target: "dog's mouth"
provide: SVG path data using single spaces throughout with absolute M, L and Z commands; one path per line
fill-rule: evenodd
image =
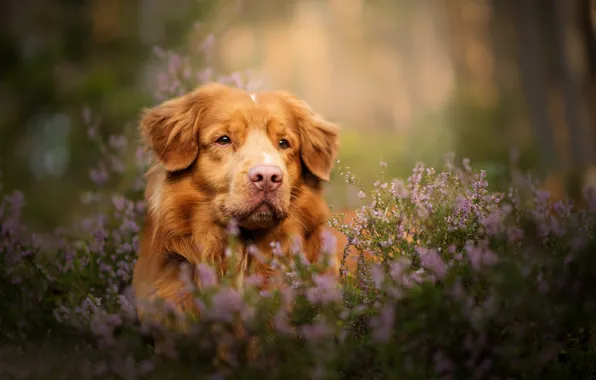
M 286 217 L 286 213 L 278 206 L 275 203 L 268 200 L 264 200 L 251 207 L 239 212 L 234 213 L 233 217 L 237 220 L 240 226 L 251 229 L 256 228 L 266 228 L 270 227 Z
M 263 202 L 257 206 L 251 214 L 261 215 L 265 215 L 265 216 L 273 214 L 273 209 L 271 205 L 267 202 Z

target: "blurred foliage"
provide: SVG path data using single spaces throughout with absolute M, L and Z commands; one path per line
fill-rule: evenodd
M 3 79 L 0 85 L 0 112 L 3 116 L 0 122 L 0 169 L 3 186 L 21 189 L 27 196 L 29 205 L 26 217 L 38 227 L 51 228 L 71 216 L 66 212 L 74 203 L 81 187 L 91 187 L 87 171 L 92 162 L 97 160 L 99 152 L 86 142 L 87 129 L 82 119 L 82 110 L 87 107 L 101 117 L 100 134 L 121 134 L 127 125 L 136 122 L 140 109 L 153 103 L 152 94 L 143 84 L 144 66 L 151 56 L 154 44 L 175 46 L 183 42 L 194 22 L 203 18 L 216 5 L 216 1 L 177 1 L 175 6 L 153 2 L 153 17 L 143 16 L 142 8 L 152 2 L 138 1 L 59 1 L 32 6 L 27 0 L 2 5 L 4 22 L 0 36 L 0 71 Z M 31 162 L 38 154 L 51 154 L 54 148 L 66 162 L 63 169 L 59 162 L 55 171 L 37 176 Z M 161 33 L 145 33 L 151 21 L 160 23 L 156 27 Z
M 28 202 L 25 217 L 35 228 L 50 229 L 71 219 L 80 189 L 93 187 L 87 170 L 100 152 L 86 140 L 88 125 L 84 122 L 83 109 L 89 109 L 102 135 L 125 134 L 132 140 L 137 139 L 136 122 L 141 109 L 156 102 L 150 81 L 155 80 L 152 68 L 154 45 L 194 55 L 196 42 L 188 37 L 200 21 L 204 31 L 217 34 L 239 20 L 250 19 L 256 23 L 287 18 L 291 11 L 287 2 L 266 8 L 252 1 L 178 0 L 174 2 L 105 0 L 74 1 L 65 0 L 37 4 L 26 0 L 0 4 L 0 70 L 2 77 L 0 84 L 0 178 L 5 189 L 22 189 Z M 340 159 L 370 186 L 375 179 L 374 169 L 381 160 L 388 163 L 387 177 L 403 176 L 419 159 L 434 165 L 448 152 L 454 151 L 485 169 L 490 183 L 497 187 L 505 186 L 509 177 L 509 160 L 512 149 L 519 153 L 519 167 L 536 171 L 543 169 L 545 158 L 563 155 L 551 148 L 537 146 L 541 139 L 533 136 L 529 124 L 537 122 L 529 117 L 528 109 L 548 113 L 552 119 L 564 119 L 564 110 L 551 100 L 541 103 L 523 91 L 525 86 L 543 86 L 550 85 L 554 100 L 570 96 L 565 80 L 554 81 L 553 76 L 565 77 L 563 61 L 557 63 L 557 49 L 528 63 L 530 68 L 541 60 L 548 60 L 548 77 L 522 84 L 515 70 L 525 58 L 518 56 L 518 50 L 525 51 L 524 46 L 514 44 L 518 39 L 527 44 L 544 43 L 547 35 L 537 34 L 539 40 L 523 40 L 526 23 L 516 2 L 458 0 L 446 5 L 415 5 L 405 2 L 377 2 L 377 7 L 387 7 L 388 18 L 415 31 L 417 20 L 433 16 L 424 12 L 441 13 L 446 25 L 447 52 L 452 62 L 455 82 L 447 103 L 436 109 L 413 115 L 406 131 L 387 126 L 350 125 L 342 133 Z M 328 190 L 329 201 L 338 208 L 354 206 L 354 196 L 335 173 Z M 555 30 L 557 1 L 548 1 L 548 11 L 529 15 L 553 36 L 566 30 Z M 405 35 L 394 35 L 405 55 L 416 47 L 416 41 Z M 578 194 L 582 181 L 580 168 L 572 167 L 571 188 Z M 226 7 L 239 7 L 249 3 L 254 4 L 230 18 L 221 11 Z M 391 116 L 378 115 L 385 125 L 391 123 Z M 492 102 L 485 101 L 493 92 L 497 94 Z M 376 25 L 376 32 L 386 29 L 384 25 Z

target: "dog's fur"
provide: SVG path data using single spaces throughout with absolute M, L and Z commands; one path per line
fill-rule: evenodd
M 287 253 L 295 238 L 299 239 L 307 259 L 315 263 L 321 254 L 321 234 L 325 231 L 330 214 L 322 196 L 322 182 L 328 180 L 339 145 L 338 127 L 315 112 L 304 102 L 292 94 L 280 91 L 251 94 L 243 90 L 218 84 L 209 84 L 145 111 L 140 123 L 141 136 L 157 162 L 146 174 L 147 183 L 145 193 L 148 209 L 142 233 L 139 256 L 134 269 L 133 284 L 138 303 L 139 318 L 144 318 L 143 302 L 158 298 L 171 301 L 179 311 L 196 315 L 198 311 L 180 278 L 180 265 L 208 263 L 216 266 L 219 275 L 225 272 L 227 266 L 225 251 L 228 241 L 227 225 L 233 217 L 241 228 L 236 246 L 242 254 L 238 264 L 240 276 L 251 268 L 265 279 L 265 289 L 276 274 L 275 270 L 253 259 L 247 249 L 252 244 L 263 254 L 271 254 L 271 242 L 279 242 L 283 252 Z M 277 189 L 264 195 L 253 187 L 248 175 L 250 168 L 260 164 L 277 165 L 283 173 L 283 180 Z M 331 262 L 333 273 L 337 272 L 337 259 Z M 196 275 L 192 278 L 200 286 Z

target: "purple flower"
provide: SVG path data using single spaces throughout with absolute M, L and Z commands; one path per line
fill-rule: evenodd
M 89 173 L 90 178 L 95 184 L 99 185 L 103 184 L 107 182 L 109 178 L 109 174 L 108 173 L 103 165 L 102 164 L 99 168 L 95 169 L 91 169 Z
M 101 195 L 96 193 L 90 192 L 86 192 L 81 195 L 80 200 L 83 205 L 89 205 L 89 204 L 98 202 L 101 199 Z
M 191 293 L 196 289 L 195 283 L 194 282 L 193 273 L 190 267 L 190 265 L 186 264 L 181 264 L 180 266 L 180 270 L 179 277 L 181 281 L 184 286 L 186 292 Z
M 215 37 L 213 34 L 209 34 L 205 39 L 202 44 L 201 44 L 199 49 L 204 51 L 209 50 L 211 49 L 215 41 Z
M 89 125 L 91 122 L 91 117 L 92 117 L 91 113 L 91 109 L 88 107 L 84 107 L 82 110 L 82 114 L 83 120 L 86 125 Z
M 150 373 L 155 369 L 155 363 L 149 360 L 143 360 L 139 365 L 139 370 L 140 374 L 145 375 L 149 374 Z
M 276 330 L 277 331 L 283 334 L 287 334 L 290 335 L 295 333 L 292 327 L 289 323 L 287 314 L 284 309 L 280 308 L 275 314 L 273 318 L 273 325 Z
M 124 163 L 120 158 L 111 156 L 112 157 L 108 157 L 108 159 L 110 163 L 111 170 L 116 173 L 120 174 L 124 173 L 125 169 L 125 167 Z
M 228 233 L 235 237 L 239 235 L 240 234 L 240 230 L 237 222 L 235 218 L 231 218 L 228 224 L 227 229 Z
M 198 264 L 196 269 L 198 278 L 202 287 L 207 288 L 216 286 L 218 282 L 217 278 L 218 278 L 215 270 L 212 266 L 202 263 Z
M 20 210 L 24 207 L 25 203 L 23 193 L 19 191 L 15 191 L 10 195 L 8 195 L 4 197 L 4 201 L 10 206 L 12 210 Z
M 444 353 L 440 351 L 437 351 L 433 356 L 433 360 L 435 364 L 435 371 L 438 373 L 443 373 L 453 371 L 454 367 L 454 365 L 452 361 L 447 357 L 446 357 Z
M 175 74 L 178 68 L 180 67 L 181 63 L 181 58 L 178 54 L 171 53 L 169 56 L 168 66 L 168 70 L 171 74 Z
M 408 189 L 402 180 L 396 179 L 392 181 L 392 182 L 390 190 L 392 196 L 398 199 L 406 199 L 409 195 L 409 191 Z
M 224 373 L 220 372 L 214 372 L 216 373 L 209 374 L 208 377 L 209 380 L 224 380 L 226 379 L 226 375 Z
M 391 338 L 391 334 L 394 326 L 395 318 L 395 305 L 391 303 L 386 303 L 381 309 L 379 315 L 375 316 L 371 318 L 370 325 L 372 329 L 372 336 L 375 341 L 380 343 L 384 343 L 388 342 Z
M 336 280 L 333 276 L 316 274 L 313 276 L 314 286 L 307 290 L 307 298 L 311 303 L 324 305 L 332 302 L 336 302 L 342 300 L 342 293 Z
M 552 216 L 551 215 L 548 219 L 548 230 L 558 237 L 562 237 L 565 234 L 566 230 L 564 226 L 559 221 L 556 217 Z
M 573 251 L 577 251 L 584 248 L 587 244 L 588 240 L 586 236 L 582 234 L 574 237 L 571 242 L 571 248 Z
M 254 274 L 245 278 L 245 284 L 249 286 L 250 287 L 259 287 L 263 285 L 264 281 L 263 277 L 262 276 L 258 274 Z
M 553 208 L 554 210 L 557 215 L 561 217 L 565 218 L 569 217 L 572 213 L 573 209 L 573 205 L 571 202 L 559 200 L 555 202 L 554 201 Z
M 507 229 L 507 231 L 508 241 L 511 243 L 515 243 L 521 241 L 523 238 L 523 231 L 517 227 L 513 226 Z
M 112 202 L 117 211 L 121 211 L 124 209 L 125 205 L 125 201 L 126 201 L 124 197 L 119 195 L 116 195 L 112 197 Z
M 498 257 L 491 251 L 486 247 L 481 246 L 483 245 L 475 245 L 473 241 L 468 241 L 465 247 L 467 254 L 468 259 L 471 265 L 474 270 L 480 270 L 483 265 L 495 265 L 498 261 Z
M 261 253 L 255 245 L 248 245 L 247 250 L 248 254 L 252 256 L 257 262 L 262 264 L 266 262 L 266 259 Z
M 121 231 L 127 233 L 125 232 L 137 233 L 140 231 L 140 227 L 138 225 L 135 221 L 129 220 L 128 219 L 123 221 L 120 227 Z
M 333 332 L 329 324 L 322 320 L 319 320 L 314 323 L 302 326 L 300 330 L 305 339 L 311 342 L 316 342 L 324 339 L 330 336 Z
M 447 266 L 438 253 L 435 249 L 429 249 L 418 247 L 416 249 L 419 256 L 422 267 L 433 272 L 438 279 L 442 279 L 446 274 L 448 269 Z
M 399 283 L 403 280 L 404 276 L 407 272 L 408 269 L 410 269 L 411 263 L 407 258 L 400 258 L 396 260 L 393 260 L 390 264 L 390 275 L 393 279 Z
M 291 240 L 290 249 L 290 253 L 294 256 L 301 261 L 306 258 L 303 251 L 303 243 L 302 239 L 298 236 L 293 236 Z
M 213 69 L 211 68 L 207 68 L 199 72 L 197 72 L 196 77 L 198 78 L 196 78 L 199 83 L 206 83 L 211 81 L 213 76 Z
M 481 223 L 485 228 L 489 235 L 495 235 L 501 231 L 503 227 L 503 216 L 500 211 L 493 211 L 487 216 L 481 219 Z
M 139 167 L 143 168 L 148 165 L 151 161 L 151 154 L 141 147 L 138 147 L 136 151 L 135 158 L 136 156 L 136 163 Z
M 243 299 L 241 294 L 237 290 L 229 288 L 222 288 L 213 295 L 212 300 L 212 305 L 207 310 L 207 314 L 212 320 L 221 321 L 229 323 L 233 322 L 235 316 L 240 315 L 243 319 L 247 317 L 250 310 L 248 308 Z
M 381 289 L 381 287 L 385 277 L 385 273 L 383 269 L 380 264 L 374 263 L 371 267 L 371 277 L 375 286 L 377 289 Z
M 112 148 L 119 152 L 123 152 L 126 148 L 127 144 L 127 140 L 126 136 L 121 135 L 119 136 L 114 135 L 110 135 L 108 139 L 108 145 Z
M 159 46 L 154 46 L 153 49 L 154 54 L 161 58 L 165 57 L 166 56 L 166 52 Z
M 283 250 L 281 245 L 280 242 L 276 241 L 270 243 L 270 247 L 272 248 L 272 252 L 274 256 L 280 257 L 283 256 Z
M 285 305 L 289 305 L 293 303 L 295 298 L 295 293 L 293 288 L 291 287 L 283 287 L 280 291 L 281 296 L 283 301 Z
M 588 186 L 584 191 L 584 196 L 587 202 L 588 202 L 589 208 L 591 212 L 596 212 L 596 187 L 592 186 Z
M 325 229 L 321 234 L 321 242 L 322 240 L 321 250 L 324 254 L 329 255 L 333 255 L 335 252 L 337 244 L 337 239 L 332 232 L 327 229 Z

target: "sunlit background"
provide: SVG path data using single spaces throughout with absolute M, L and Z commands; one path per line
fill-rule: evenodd
M 22 0 L 3 2 L 0 6 L 0 180 L 5 190 L 22 189 L 27 199 L 26 217 L 42 230 L 67 222 L 78 209 L 81 193 L 96 186 L 89 175 L 101 150 L 87 139 L 91 129 L 116 145 L 126 136 L 132 157 L 138 142 L 136 126 L 140 110 L 186 89 L 188 84 L 217 79 L 251 89 L 288 89 L 303 97 L 312 107 L 342 126 L 340 165 L 346 165 L 368 185 L 379 176 L 381 160 L 389 165 L 385 176 L 406 177 L 417 160 L 439 166 L 445 154 L 455 152 L 459 158 L 470 157 L 475 166 L 485 169 L 494 186 L 504 186 L 512 175 L 512 161 L 546 179 L 549 190 L 558 196 L 567 193 L 575 198 L 587 183 L 595 183 L 596 141 L 596 0 L 320 0 L 314 1 L 203 0 L 106 0 L 37 2 Z M 326 192 L 329 202 L 338 209 L 354 207 L 358 199 L 336 170 Z

